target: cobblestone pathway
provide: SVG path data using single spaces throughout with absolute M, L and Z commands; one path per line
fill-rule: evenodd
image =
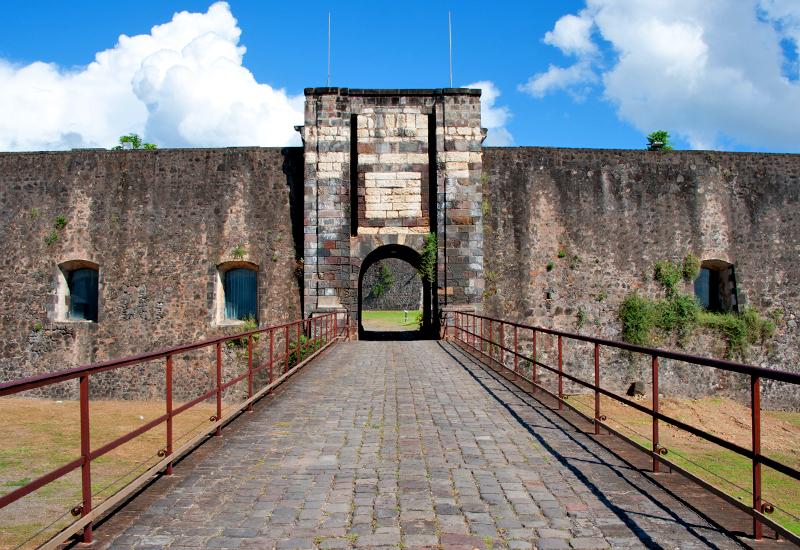
M 409 342 L 355 342 L 342 344 L 294 378 L 280 395 L 261 403 L 254 413 L 223 437 L 216 452 L 193 464 L 191 459 L 176 467 L 177 484 L 141 512 L 134 523 L 109 543 L 112 548 L 340 548 L 359 547 L 473 549 L 539 549 L 629 547 L 698 548 L 736 548 L 738 543 L 709 527 L 702 519 L 547 410 L 528 406 L 522 393 L 512 391 L 451 344 L 427 341 Z

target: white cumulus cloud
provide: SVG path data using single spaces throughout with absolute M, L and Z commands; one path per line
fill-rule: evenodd
M 577 59 L 567 67 L 551 66 L 547 71 L 533 75 L 521 89 L 537 97 L 559 90 L 565 90 L 580 99 L 588 89 L 602 87 L 602 95 L 616 105 L 619 116 L 644 132 L 663 128 L 682 136 L 695 148 L 718 147 L 732 141 L 747 146 L 780 150 L 800 150 L 800 68 L 795 57 L 800 48 L 800 3 L 795 0 L 717 0 L 702 2 L 691 0 L 586 0 L 586 7 L 576 15 L 564 15 L 545 36 L 545 41 Z M 792 60 L 785 54 L 786 46 L 796 54 Z M 593 33 L 604 41 L 593 40 Z
M 563 68 L 551 64 L 545 72 L 534 75 L 524 84 L 519 86 L 520 91 L 528 92 L 536 97 L 542 97 L 548 93 L 559 90 L 566 90 L 579 100 L 583 99 L 588 92 L 588 88 L 579 86 L 594 82 L 598 79 L 587 61 L 581 61 L 569 67 Z
M 596 52 L 596 47 L 591 38 L 591 33 L 593 22 L 591 18 L 584 12 L 577 16 L 570 14 L 561 17 L 556 23 L 553 30 L 546 33 L 544 39 L 544 43 L 557 47 L 566 53 L 579 54 L 587 54 Z
M 226 2 L 212 4 L 206 13 L 177 12 L 170 22 L 153 27 L 150 33 L 129 37 L 122 34 L 113 48 L 97 53 L 93 62 L 76 70 L 65 69 L 49 63 L 37 62 L 22 67 L 0 58 L 0 150 L 62 149 L 76 147 L 111 147 L 120 135 L 135 132 L 162 147 L 241 145 L 283 145 L 300 142 L 293 125 L 302 123 L 302 96 L 290 96 L 284 91 L 256 81 L 251 72 L 242 65 L 245 47 L 239 45 L 240 30 Z
M 482 90 L 481 99 L 481 112 L 482 126 L 487 129 L 487 136 L 484 144 L 490 146 L 506 146 L 513 144 L 513 136 L 505 126 L 511 115 L 509 108 L 505 106 L 500 106 L 496 105 L 497 100 L 501 93 L 497 86 L 491 81 L 485 80 L 472 83 L 466 86 L 468 88 L 478 88 Z

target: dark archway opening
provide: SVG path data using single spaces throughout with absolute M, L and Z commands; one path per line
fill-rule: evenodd
M 381 262 L 388 260 L 401 260 L 409 264 L 415 271 L 419 268 L 421 260 L 420 254 L 407 246 L 391 244 L 379 247 L 366 256 L 362 263 L 358 283 L 358 321 L 359 339 L 370 340 L 401 340 L 430 338 L 434 334 L 431 292 L 431 285 L 429 281 L 421 279 L 421 297 L 416 300 L 408 298 L 409 307 L 416 306 L 421 313 L 421 323 L 416 323 L 414 318 L 414 322 L 403 324 L 402 328 L 393 330 L 381 330 L 379 325 L 377 329 L 371 328 L 368 322 L 366 328 L 363 317 L 363 307 L 365 303 L 375 303 L 376 299 L 374 290 L 376 285 L 372 280 L 369 288 L 365 287 L 365 276 L 369 270 L 375 266 L 384 267 L 384 273 L 388 266 L 382 266 Z M 410 318 L 416 316 L 416 311 L 408 309 Z

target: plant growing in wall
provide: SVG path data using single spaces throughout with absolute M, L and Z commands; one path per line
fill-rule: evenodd
M 668 260 L 659 260 L 654 265 L 654 279 L 663 286 L 668 296 L 675 294 L 676 286 L 682 277 L 682 271 L 681 267 Z
M 587 319 L 587 313 L 584 307 L 580 306 L 577 311 L 576 316 L 576 327 L 579 331 L 584 325 Z
M 247 316 L 242 319 L 242 324 L 235 327 L 234 331 L 235 333 L 248 332 L 258 328 L 258 323 L 254 316 Z M 241 338 L 227 341 L 226 346 L 230 348 L 238 347 L 239 348 L 247 346 L 248 339 L 246 336 Z M 258 341 L 260 337 L 259 333 L 252 336 L 254 343 Z
M 682 278 L 688 281 L 694 280 L 699 272 L 699 261 L 689 252 L 681 265 L 664 259 L 654 264 L 654 278 L 663 285 L 666 297 L 660 300 L 649 299 L 636 293 L 629 294 L 621 304 L 618 314 L 623 327 L 622 334 L 624 341 L 639 345 L 652 345 L 662 337 L 674 335 L 680 345 L 686 345 L 698 325 L 715 331 L 727 340 L 727 357 L 745 356 L 751 344 L 762 343 L 773 336 L 775 329 L 775 321 L 763 317 L 754 308 L 747 308 L 740 314 L 734 312 L 718 313 L 704 311 L 693 294 L 678 291 L 677 286 Z
M 418 269 L 418 274 L 422 280 L 432 283 L 434 280 L 436 273 L 437 251 L 438 248 L 437 237 L 435 233 L 429 233 L 426 237 L 421 256 L 420 265 Z
M 246 249 L 240 244 L 236 244 L 233 248 L 231 252 L 232 257 L 237 260 L 240 260 L 244 258 L 246 254 Z
M 701 260 L 691 252 L 688 252 L 684 258 L 682 266 L 682 277 L 688 282 L 694 281 L 700 275 L 701 267 Z

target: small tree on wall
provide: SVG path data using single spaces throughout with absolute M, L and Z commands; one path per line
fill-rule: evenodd
M 659 130 L 653 132 L 647 136 L 648 143 L 647 150 L 652 151 L 659 151 L 674 150 L 670 142 L 670 137 L 668 132 L 663 130 Z
M 119 139 L 119 145 L 112 148 L 113 150 L 134 149 L 138 150 L 139 149 L 152 150 L 157 149 L 156 145 L 152 143 L 143 142 L 142 138 L 137 133 L 133 133 L 121 136 Z

